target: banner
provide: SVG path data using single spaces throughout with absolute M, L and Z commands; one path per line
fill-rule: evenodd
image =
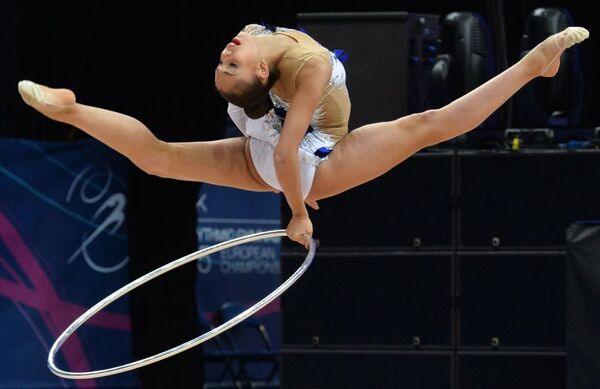
M 210 255 L 197 261 L 198 276 L 197 299 L 200 305 L 201 319 L 207 328 L 209 324 L 220 325 L 219 308 L 227 302 L 242 303 L 246 308 L 256 303 L 280 285 L 280 237 L 253 242 Z M 203 184 L 200 193 L 197 205 L 198 215 L 198 225 L 197 230 L 200 248 L 206 247 L 248 234 L 281 228 L 280 216 L 281 196 L 272 192 L 252 192 Z M 280 303 L 278 298 L 256 314 L 257 319 L 266 327 L 275 349 L 279 350 L 280 340 L 279 318 Z M 219 376 L 218 367 L 216 372 L 211 371 L 211 366 L 206 366 L 207 381 Z M 207 343 L 205 351 L 210 352 L 211 345 Z M 263 366 L 255 369 L 261 371 L 269 368 Z
M 37 388 L 102 387 L 136 387 L 138 380 L 134 372 L 93 380 L 67 380 L 54 376 L 47 367 L 47 358 L 50 347 L 67 326 L 92 305 L 127 283 L 127 241 L 124 212 L 126 203 L 125 159 L 98 142 L 90 139 L 71 143 L 2 139 L 0 143 L 0 328 L 0 388 L 33 387 Z M 64 370 L 81 371 L 102 369 L 132 361 L 127 299 L 123 298 L 103 310 L 74 333 L 57 355 L 57 365 Z

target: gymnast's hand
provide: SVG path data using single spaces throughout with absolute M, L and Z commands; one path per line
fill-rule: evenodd
M 313 228 L 312 223 L 308 215 L 301 215 L 299 216 L 293 216 L 288 225 L 287 230 L 287 234 L 290 239 L 299 243 L 305 246 L 308 250 L 310 243 L 310 238 L 313 232 Z

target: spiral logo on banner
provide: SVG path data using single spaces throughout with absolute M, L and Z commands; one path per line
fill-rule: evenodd
M 88 266 L 93 270 L 100 273 L 111 273 L 117 271 L 125 266 L 129 260 L 128 256 L 121 258 L 106 258 L 106 252 L 98 249 L 104 246 L 100 242 L 108 236 L 113 236 L 121 230 L 125 219 L 125 213 L 126 197 L 124 193 L 114 191 L 114 186 L 119 186 L 109 166 L 97 166 L 93 165 L 85 168 L 73 180 L 66 197 L 66 202 L 70 204 L 79 203 L 84 206 L 93 207 L 94 211 L 92 219 L 96 224 L 94 228 L 83 233 L 81 244 L 66 262 L 70 264 L 78 258 L 83 258 Z

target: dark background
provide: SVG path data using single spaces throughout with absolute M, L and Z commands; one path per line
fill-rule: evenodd
M 227 107 L 214 88 L 213 73 L 220 51 L 245 24 L 254 23 L 295 27 L 297 12 L 363 12 L 403 11 L 443 15 L 456 11 L 480 12 L 489 23 L 502 1 L 455 1 L 451 2 L 407 1 L 386 2 L 374 0 L 350 7 L 347 1 L 308 0 L 296 3 L 278 2 L 254 2 L 243 7 L 227 2 L 216 2 L 210 5 L 189 1 L 150 2 L 102 1 L 12 1 L 2 1 L 0 12 L 2 67 L 0 74 L 0 136 L 31 137 L 45 139 L 74 139 L 83 135 L 70 127 L 51 122 L 25 105 L 17 93 L 17 82 L 24 78 L 49 85 L 73 88 L 80 102 L 127 113 L 143 121 L 159 138 L 169 141 L 211 140 L 223 137 Z M 510 327 L 514 321 L 495 323 L 502 318 L 512 318 L 514 306 L 532 315 L 554 308 L 553 299 L 537 305 L 537 311 L 511 301 L 521 302 L 521 294 L 486 287 L 519 286 L 514 283 L 505 284 L 511 263 L 478 253 L 458 257 L 455 248 L 429 259 L 439 266 L 439 272 L 453 273 L 444 279 L 453 283 L 449 286 L 425 275 L 433 274 L 418 267 L 423 260 L 397 254 L 395 265 L 406 267 L 404 282 L 423 280 L 423 285 L 434 285 L 430 299 L 445 308 L 447 323 L 453 323 L 451 328 L 444 328 L 442 341 L 434 337 L 434 346 L 441 350 L 428 361 L 420 356 L 409 364 L 411 371 L 429 372 L 434 364 L 443 375 L 451 370 L 454 383 L 460 375 L 464 387 L 493 387 L 481 383 L 481 378 L 502 367 L 505 377 L 512 379 L 519 369 L 535 373 L 539 359 L 532 358 L 532 366 L 508 353 L 504 364 L 490 363 L 487 354 L 473 354 L 497 332 L 485 332 L 497 325 L 500 330 L 510 334 L 520 332 Z M 174 258 L 197 249 L 194 233 L 197 185 L 150 177 L 131 166 L 129 178 L 128 214 L 133 276 L 141 275 L 157 267 L 164 258 Z M 507 197 L 504 210 L 490 225 L 507 227 L 503 242 L 514 245 L 548 246 L 547 237 L 560 237 L 562 242 L 562 234 L 538 233 L 539 241 L 520 242 L 526 225 L 512 231 L 518 207 L 513 207 L 524 197 L 520 191 L 509 192 L 503 180 L 494 180 L 485 169 L 485 156 L 460 156 L 461 172 L 468 173 L 471 165 L 473 174 L 461 176 L 465 180 L 463 192 L 454 189 L 449 180 L 433 180 L 436 184 L 449 186 L 445 191 L 428 190 L 414 197 L 449 210 L 458 203 L 459 197 L 449 197 L 450 192 L 464 197 L 461 221 L 470 229 L 443 236 L 434 232 L 431 236 L 446 239 L 442 242 L 427 240 L 427 231 L 411 230 L 423 234 L 423 244 L 448 246 L 450 242 L 470 247 L 489 245 L 490 236 L 498 232 L 479 229 L 477 222 L 469 223 L 469 217 L 481 218 L 476 200 Z M 600 110 L 595 109 L 595 93 L 600 89 L 594 71 L 598 68 L 594 53 L 597 15 L 591 11 L 593 2 L 587 1 L 536 1 L 504 2 L 504 8 L 508 64 L 514 64 L 521 50 L 520 41 L 527 15 L 536 7 L 564 7 L 570 11 L 576 24 L 591 30 L 591 39 L 581 46 L 582 70 L 585 80 L 585 88 L 581 127 L 594 127 L 600 123 Z M 160 285 L 157 294 L 163 298 L 140 296 L 141 305 L 132 304 L 132 309 L 143 311 L 132 323 L 152 323 L 156 315 L 151 312 L 146 319 L 144 301 L 152 301 L 154 310 L 171 309 L 174 323 L 156 322 L 157 328 L 145 328 L 150 333 L 175 333 L 186 339 L 196 335 L 194 302 L 184 300 L 191 295 L 180 285 L 194 286 L 193 273 L 181 276 L 179 283 Z M 167 387 L 188 387 L 192 379 L 202 380 L 198 366 L 200 347 L 141 372 L 144 381 Z M 531 193 L 544 193 L 543 201 L 532 199 L 543 205 L 531 219 L 535 228 L 550 206 L 569 198 L 589 214 L 596 214 L 597 182 L 585 192 L 592 199 L 579 202 L 574 186 L 556 184 L 550 179 L 543 179 L 548 186 Z M 555 284 L 560 296 L 564 286 L 554 281 L 562 279 L 563 270 L 560 265 L 563 252 L 554 253 L 547 250 L 530 257 L 518 252 L 508 253 L 523 263 L 525 275 L 548 276 L 550 281 L 536 277 L 541 286 Z M 560 387 L 564 381 L 564 362 L 554 365 L 557 354 L 564 361 L 563 338 L 552 339 L 552 350 L 537 356 L 552 363 L 541 363 L 547 381 Z M 516 170 L 529 179 L 538 166 L 565 166 L 562 162 L 535 158 L 517 162 L 518 166 L 511 170 L 512 155 L 496 160 L 497 166 L 510 178 Z M 385 176 L 391 181 L 398 173 L 406 177 L 414 167 L 426 172 L 431 162 L 446 163 L 446 169 L 430 169 L 432 178 L 455 170 L 454 161 L 442 156 L 434 161 L 427 158 L 414 158 L 395 173 Z M 490 311 L 482 325 L 476 314 L 484 302 L 497 295 L 506 296 L 499 308 Z M 149 342 L 138 329 L 134 342 L 140 354 L 162 351 L 164 345 Z M 313 355 L 287 353 L 288 366 L 299 366 L 302 359 L 319 362 Z M 509 268 L 498 266 L 499 282 L 495 284 L 482 278 L 494 264 L 510 264 Z M 568 175 L 581 184 L 596 173 L 575 169 L 579 175 Z M 519 346 L 532 347 L 531 339 L 500 338 Z M 379 203 L 350 197 L 349 203 L 370 204 L 381 211 Z M 376 183 L 348 195 L 373 194 Z M 462 347 L 459 362 L 449 359 L 458 344 Z M 421 300 L 415 299 L 415 305 L 404 305 L 422 313 Z M 302 286 L 300 282 L 286 297 L 293 299 Z M 442 215 L 432 207 L 431 212 L 419 212 L 424 217 Z M 451 216 L 441 221 L 456 226 L 461 224 Z M 393 356 L 374 354 L 373 358 L 391 358 L 392 366 L 397 366 Z M 403 343 L 409 344 L 414 340 L 400 331 Z M 558 334 L 563 334 L 562 321 L 552 328 Z M 287 314 L 301 315 L 303 311 L 297 306 Z M 326 259 L 319 263 L 325 267 L 335 263 Z M 464 294 L 461 307 L 457 292 L 462 290 Z M 172 338 L 164 341 L 179 344 L 181 339 Z M 338 207 L 324 207 L 320 214 L 325 216 L 326 209 L 334 210 Z M 293 371 L 287 369 L 287 378 L 294 380 Z M 448 313 L 450 304 L 448 292 L 452 292 L 452 310 Z M 598 166 L 593 160 L 580 166 Z M 172 301 L 182 301 L 181 307 L 173 307 Z M 157 346 L 157 350 L 144 349 L 144 345 Z M 190 323 L 189 328 L 176 327 L 182 323 Z M 460 284 L 460 278 L 476 282 Z M 553 312 L 556 319 L 562 317 L 562 312 Z M 316 270 L 315 275 L 333 273 Z M 405 377 L 406 371 L 392 370 Z M 437 374 L 428 374 L 427 379 L 434 379 Z M 469 331 L 460 334 L 461 325 Z M 326 368 L 323 377 L 332 376 Z M 386 271 L 374 272 L 383 277 Z M 344 201 L 343 196 L 331 201 Z M 379 261 L 390 262 L 387 256 Z M 427 227 L 435 223 L 421 223 Z M 521 387 L 508 384 L 503 387 Z M 541 262 L 539 257 L 550 258 Z
M 438 14 L 442 17 L 451 11 L 477 11 L 490 22 L 490 10 L 497 6 L 497 1 L 459 1 L 445 2 L 423 1 L 371 1 L 352 6 L 345 1 L 313 1 L 245 4 L 242 8 L 239 4 L 223 5 L 215 1 L 210 7 L 191 1 L 145 2 L 87 1 L 12 1 L 2 2 L 0 16 L 2 35 L 0 42 L 3 70 L 0 74 L 0 127 L 4 133 L 11 131 L 18 133 L 25 127 L 48 127 L 48 121 L 40 121 L 19 99 L 16 87 L 17 80 L 28 79 L 54 86 L 63 86 L 75 89 L 79 101 L 121 111 L 138 117 L 165 140 L 194 140 L 221 138 L 226 104 L 215 91 L 213 84 L 213 70 L 223 46 L 246 24 L 255 22 L 295 27 L 297 12 L 405 11 Z M 594 109 L 594 91 L 598 91 L 598 78 L 591 77 L 596 66 L 593 54 L 594 33 L 597 16 L 591 11 L 592 1 L 534 1 L 504 2 L 508 63 L 514 63 L 520 50 L 520 39 L 527 14 L 536 7 L 564 7 L 570 11 L 576 23 L 591 30 L 591 40 L 582 46 L 582 68 L 586 82 L 581 126 L 592 127 L 599 123 L 600 112 Z

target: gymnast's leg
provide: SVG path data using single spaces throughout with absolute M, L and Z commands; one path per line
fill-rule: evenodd
M 192 181 L 197 181 L 255 191 L 273 190 L 257 180 L 251 171 L 251 161 L 246 154 L 246 138 L 237 138 L 208 142 L 167 143 L 157 139 L 145 125 L 133 117 L 116 112 L 77 103 L 74 93 L 67 89 L 54 89 L 28 81 L 21 81 L 18 89 L 25 102 L 49 118 L 75 126 L 124 155 L 145 172 L 163 177 Z
M 538 45 L 514 65 L 475 89 L 444 107 L 411 115 L 392 121 L 366 125 L 351 132 L 337 144 L 327 160 L 318 166 L 312 188 L 307 201 L 314 201 L 335 195 L 381 175 L 421 149 L 453 138 L 475 128 L 527 83 L 538 76 L 551 77 L 556 74 L 560 65 L 560 56 L 565 49 L 587 38 L 589 33 L 581 27 L 570 27 L 548 38 Z

